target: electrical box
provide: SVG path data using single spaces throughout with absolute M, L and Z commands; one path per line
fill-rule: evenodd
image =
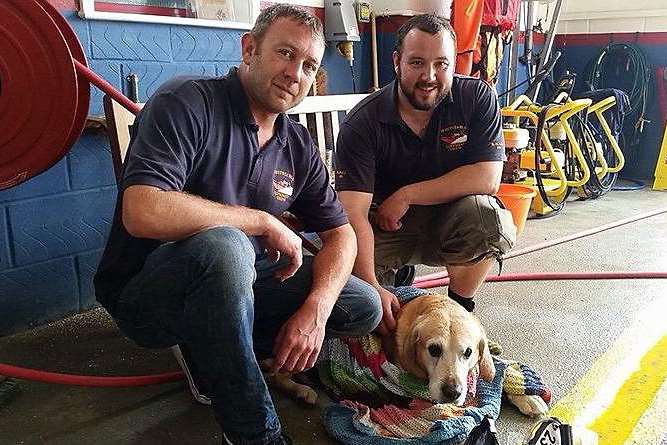
M 370 23 L 371 8 L 370 3 L 366 2 L 357 1 L 355 4 L 357 13 L 357 21 L 364 23 Z
M 355 11 L 352 0 L 325 0 L 325 40 L 339 42 L 346 41 L 351 42 L 360 40 Z

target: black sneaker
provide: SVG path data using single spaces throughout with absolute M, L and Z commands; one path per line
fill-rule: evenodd
M 394 284 L 395 287 L 405 286 L 409 286 L 413 284 L 415 276 L 416 271 L 415 266 L 411 265 L 404 265 L 398 269 L 395 275 Z

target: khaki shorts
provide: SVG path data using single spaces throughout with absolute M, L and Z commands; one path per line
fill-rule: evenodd
M 516 229 L 510 212 L 504 208 L 498 199 L 489 195 L 471 195 L 450 203 L 431 206 L 411 206 L 401 221 L 403 226 L 398 231 L 390 232 L 381 230 L 375 223 L 375 209 L 371 210 L 369 217 L 374 231 L 376 275 L 381 284 L 393 284 L 396 269 L 407 264 L 424 264 L 430 266 L 437 266 L 473 264 L 490 257 L 498 259 L 512 248 L 516 240 Z

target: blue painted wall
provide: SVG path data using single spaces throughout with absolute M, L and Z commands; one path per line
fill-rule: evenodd
M 92 132 L 84 134 L 65 158 L 40 176 L 11 189 L 0 191 L 0 335 L 15 332 L 93 307 L 95 303 L 92 278 L 110 227 L 116 191 L 109 146 L 105 134 Z M 71 9 L 63 12 L 75 30 L 85 49 L 91 67 L 123 92 L 128 93 L 126 76 L 133 72 L 140 77 L 139 99 L 144 102 L 162 82 L 179 73 L 222 75 L 240 60 L 240 31 L 178 26 L 80 20 Z M 330 94 L 352 93 L 352 80 L 349 66 L 331 44 L 325 53 L 323 64 L 328 73 L 328 89 Z M 395 78 L 391 58 L 397 25 L 390 18 L 378 24 L 378 46 L 380 87 Z M 361 41 L 354 44 L 356 92 L 367 92 L 371 86 L 370 39 L 366 28 Z M 661 131 L 656 124 L 647 126 L 645 144 L 635 176 L 651 177 L 655 162 Z M 580 70 L 601 46 L 559 45 L 564 54 L 560 68 Z M 642 45 L 654 66 L 666 64 L 667 44 L 661 45 Z M 102 114 L 102 92 L 92 87 L 90 114 Z M 649 107 L 649 119 L 657 123 L 657 106 L 653 97 Z M 501 79 L 498 90 L 505 88 Z
M 67 156 L 46 172 L 16 187 L 0 192 L 0 335 L 12 333 L 90 308 L 95 305 L 92 279 L 110 228 L 116 194 L 116 188 L 108 141 L 104 133 L 86 132 Z M 82 42 L 91 68 L 121 91 L 128 93 L 126 78 L 131 72 L 139 75 L 139 99 L 144 102 L 162 82 L 177 74 L 223 75 L 240 60 L 240 37 L 243 31 L 195 27 L 80 20 L 72 10 L 64 10 L 64 14 Z M 352 93 L 352 80 L 348 63 L 332 48 L 328 48 L 323 59 L 329 75 L 329 94 Z M 369 71 L 363 72 L 361 57 L 357 57 L 355 67 L 358 89 L 368 89 Z M 102 92 L 92 87 L 90 114 L 102 114 Z M 357 56 L 370 52 L 366 42 L 360 42 L 354 45 Z

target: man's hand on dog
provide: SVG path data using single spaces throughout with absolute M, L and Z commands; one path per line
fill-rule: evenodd
M 381 229 L 385 231 L 394 231 L 399 230 L 402 226 L 401 219 L 405 214 L 409 208 L 409 203 L 400 190 L 399 190 L 383 201 L 377 211 L 376 222 Z
M 392 333 L 396 328 L 396 318 L 400 309 L 400 304 L 396 295 L 381 287 L 378 290 L 380 295 L 383 311 L 383 318 L 376 330 L 381 336 L 386 336 Z
M 271 372 L 297 373 L 313 367 L 318 356 L 323 343 L 325 333 L 326 317 L 322 318 L 317 311 L 317 307 L 306 303 L 281 327 L 274 345 L 274 359 Z

